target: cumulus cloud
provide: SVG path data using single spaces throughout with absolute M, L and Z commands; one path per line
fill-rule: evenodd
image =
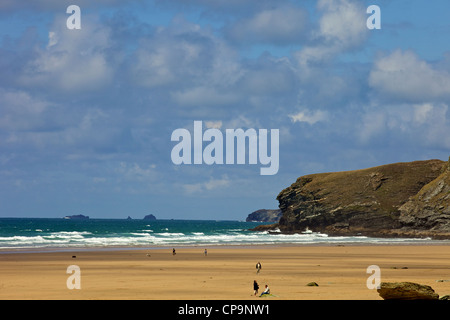
M 171 95 L 175 103 L 179 106 L 202 107 L 210 107 L 228 105 L 235 103 L 239 100 L 239 96 L 235 93 L 230 91 L 220 92 L 217 88 L 204 86 L 206 87 L 198 87 L 192 88 L 179 92 L 180 91 L 174 92 Z
M 222 125 L 222 121 L 218 120 L 219 121 L 205 121 L 205 127 L 209 129 L 210 128 L 217 129 L 221 129 Z
M 369 80 L 370 85 L 381 94 L 391 98 L 414 102 L 425 102 L 433 100 L 446 99 L 450 99 L 450 72 L 444 69 L 439 69 L 427 62 L 421 59 L 413 52 L 409 50 L 405 51 L 398 49 L 390 54 L 377 59 L 374 64 L 374 66 L 370 73 Z
M 291 6 L 283 6 L 275 8 L 265 9 L 255 13 L 250 17 L 246 17 L 225 28 L 226 36 L 233 42 L 246 45 L 259 43 L 279 45 L 290 45 L 297 44 L 306 37 L 308 22 L 308 16 L 304 9 Z
M 312 63 L 322 63 L 329 60 L 334 57 L 339 53 L 355 49 L 362 45 L 367 37 L 368 31 L 366 25 L 366 20 L 365 9 L 360 2 L 352 0 L 321 0 L 317 2 L 317 7 L 321 14 L 317 28 L 312 33 L 312 39 L 318 44 L 312 44 L 306 46 L 296 53 L 296 57 L 300 66 L 307 67 Z
M 214 35 L 210 30 L 202 28 L 198 25 L 187 21 L 183 17 L 177 16 L 168 27 L 161 27 L 153 34 L 141 40 L 139 47 L 133 56 L 133 63 L 131 67 L 131 75 L 137 85 L 148 87 L 172 87 L 177 86 L 177 90 L 207 85 L 226 86 L 234 83 L 240 74 L 238 56 L 224 41 Z
M 427 103 L 413 104 L 407 103 L 371 106 L 363 115 L 358 135 L 358 139 L 364 143 L 375 143 L 378 141 L 385 141 L 386 137 L 391 137 L 384 143 L 389 143 L 421 146 L 422 148 L 433 147 L 442 148 L 446 149 L 450 148 L 450 136 L 448 133 L 450 129 L 449 108 L 447 104 L 443 103 L 431 103 Z
M 116 167 L 116 172 L 122 177 L 126 180 L 137 181 L 144 181 L 149 182 L 153 181 L 156 177 L 156 173 L 157 173 L 155 164 L 148 165 L 143 167 L 137 163 L 131 163 L 121 162 L 117 168 Z
M 18 82 L 25 87 L 40 87 L 41 89 L 58 90 L 69 92 L 89 91 L 101 88 L 111 83 L 114 76 L 114 72 L 107 55 L 110 42 L 110 31 L 107 27 L 99 28 L 95 17 L 84 16 L 81 30 L 67 30 L 65 17 L 57 16 L 48 34 L 48 42 L 46 48 L 37 48 L 34 57 L 24 65 L 18 77 Z
M 324 111 L 319 110 L 313 111 L 308 110 L 304 110 L 289 116 L 292 122 L 304 122 L 312 125 L 320 121 L 326 121 L 328 117 L 328 113 Z
M 315 36 L 319 38 L 324 38 L 326 42 L 341 47 L 344 49 L 359 45 L 364 41 L 367 35 L 365 8 L 358 1 L 348 0 L 320 0 L 318 3 L 318 9 L 323 12 L 319 22 L 319 30 Z
M 19 157 L 24 159 L 20 161 L 28 162 L 29 157 L 20 157 L 24 149 L 30 151 L 41 147 L 47 143 L 40 138 L 58 130 L 65 121 L 57 117 L 59 107 L 52 103 L 40 97 L 36 97 L 29 93 L 22 90 L 9 90 L 0 88 L 0 149 L 2 154 L 6 157 L 10 157 L 14 158 Z
M 286 57 L 276 58 L 269 55 L 263 55 L 256 61 L 251 64 L 241 66 L 243 69 L 241 78 L 239 80 L 239 88 L 247 93 L 257 96 L 265 96 L 281 94 L 285 94 L 295 90 L 295 86 L 297 81 L 298 75 L 290 60 Z
M 211 191 L 218 189 L 220 190 L 229 186 L 231 182 L 229 178 L 227 176 L 223 176 L 222 178 L 217 179 L 211 178 L 207 181 L 198 183 L 188 184 L 183 184 L 183 188 L 185 193 L 189 194 L 200 193 Z
M 48 102 L 38 99 L 33 98 L 29 93 L 23 91 L 15 90 L 7 90 L 0 88 L 0 99 L 2 102 L 2 112 L 8 111 L 16 113 L 22 115 L 30 114 L 34 116 L 38 115 L 45 111 L 50 105 Z

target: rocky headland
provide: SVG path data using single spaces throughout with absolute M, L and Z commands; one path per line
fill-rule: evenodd
M 277 198 L 282 215 L 278 223 L 268 226 L 259 226 L 254 230 L 265 230 L 276 228 L 285 233 L 301 232 L 307 229 L 332 235 L 362 235 L 380 237 L 430 237 L 434 239 L 450 239 L 450 157 L 448 162 L 440 160 L 431 160 L 389 164 L 360 170 L 313 174 L 300 177 L 295 183 L 280 192 Z
M 246 219 L 247 222 L 277 222 L 280 220 L 282 213 L 283 212 L 279 209 L 272 210 L 268 209 L 262 209 L 255 211 L 248 215 Z

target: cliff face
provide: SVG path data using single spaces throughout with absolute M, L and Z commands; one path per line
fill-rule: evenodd
M 442 235 L 450 232 L 450 157 L 448 163 L 443 167 L 441 175 L 425 186 L 414 196 L 399 208 L 400 214 L 399 220 L 403 227 L 403 231 L 421 233 L 432 233 L 436 235 Z
M 313 174 L 300 177 L 289 187 L 280 192 L 277 198 L 283 214 L 278 225 L 281 231 L 288 232 L 296 232 L 308 229 L 333 235 L 405 236 L 429 236 L 450 238 L 449 189 L 450 164 L 440 160 L 430 160 L 391 164 L 367 169 L 343 172 Z

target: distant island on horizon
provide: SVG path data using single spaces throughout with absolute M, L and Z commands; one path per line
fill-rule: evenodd
M 80 214 L 77 215 L 72 215 L 64 216 L 63 219 L 70 220 L 87 220 L 91 217 Z M 141 220 L 157 220 L 157 218 L 152 214 L 151 214 L 144 216 L 145 217 Z M 125 220 L 133 220 L 129 215 Z M 119 219 L 117 218 L 102 218 L 105 219 Z
M 66 216 L 62 219 L 73 220 L 88 220 L 89 218 L 89 216 L 85 216 L 81 214 L 77 214 L 79 215 L 72 215 Z

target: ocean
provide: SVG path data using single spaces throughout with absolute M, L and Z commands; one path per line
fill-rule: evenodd
M 308 231 L 296 234 L 282 234 L 274 230 L 274 232 L 257 232 L 248 230 L 263 223 L 257 222 L 201 220 L 141 220 L 107 219 L 70 220 L 59 218 L 0 218 L 0 250 L 4 252 L 18 249 L 71 248 L 123 248 L 140 247 L 149 248 L 171 246 L 251 245 L 258 244 L 297 244 L 366 243 L 380 244 L 391 243 L 429 243 L 434 241 L 427 239 L 399 239 L 373 238 L 361 236 L 336 237 Z

